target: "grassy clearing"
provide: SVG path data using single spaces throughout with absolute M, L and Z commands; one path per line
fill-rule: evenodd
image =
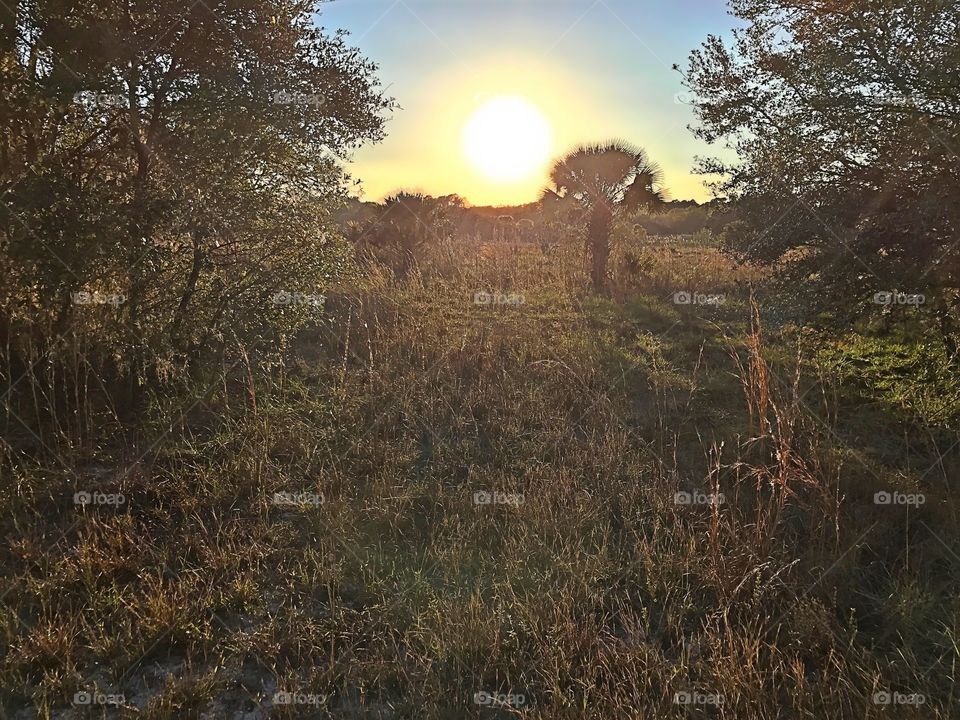
M 955 715 L 960 562 L 954 489 L 958 468 L 955 379 L 935 370 L 937 383 L 913 375 L 925 347 L 761 327 L 747 290 L 757 273 L 730 265 L 708 242 L 673 240 L 618 248 L 612 300 L 591 298 L 578 251 L 484 252 L 457 243 L 441 245 L 402 285 L 375 271 L 330 295 L 324 319 L 263 382 L 254 352 L 225 378 L 197 378 L 190 400 L 156 406 L 153 423 L 122 443 L 104 415 L 102 436 L 81 447 L 60 442 L 56 464 L 38 461 L 36 438 L 12 434 L 5 444 L 1 696 L 12 717 L 717 718 L 947 718 Z M 123 494 L 121 504 L 74 505 L 74 492 Z M 476 292 L 523 295 L 521 305 L 476 305 Z M 925 496 L 920 506 L 874 504 L 877 492 Z M 725 296 L 721 305 L 675 304 L 677 291 Z M 70 703 L 82 691 L 123 695 L 117 705 Z M 300 705 L 276 704 L 276 692 L 299 693 Z M 891 693 L 891 705 L 873 701 L 878 692 Z M 695 502 L 722 492 L 723 504 Z

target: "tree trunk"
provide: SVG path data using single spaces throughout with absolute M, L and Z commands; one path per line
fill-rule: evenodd
M 591 212 L 588 228 L 588 237 L 591 254 L 591 276 L 593 291 L 598 294 L 605 295 L 607 291 L 607 267 L 610 251 L 609 237 L 612 221 L 612 211 L 606 203 L 598 201 Z
M 180 343 L 179 333 L 188 307 L 196 290 L 197 284 L 205 257 L 203 246 L 203 234 L 200 230 L 194 229 L 190 232 L 193 250 L 191 271 L 188 277 L 172 322 L 169 329 L 171 340 L 175 343 Z
M 949 307 L 944 301 L 936 307 L 935 313 L 947 360 L 950 365 L 955 365 L 960 363 L 960 347 L 958 347 L 956 327 Z
M 140 341 L 140 311 L 144 296 L 145 281 L 140 266 L 145 254 L 143 240 L 147 243 L 147 254 L 151 251 L 149 247 L 152 237 L 148 225 L 146 208 L 152 161 L 152 153 L 144 138 L 136 92 L 140 78 L 138 70 L 134 67 L 127 78 L 128 116 L 130 123 L 130 135 L 137 164 L 137 171 L 134 180 L 134 196 L 128 226 L 130 249 L 128 277 L 129 288 L 128 309 L 128 340 L 129 344 L 128 361 L 130 368 L 130 407 L 135 412 L 140 412 L 145 402 L 143 380 L 143 372 L 146 361 L 146 355 Z

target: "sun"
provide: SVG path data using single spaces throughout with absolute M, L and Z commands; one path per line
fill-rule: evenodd
M 550 124 L 537 107 L 522 97 L 514 96 L 503 96 L 490 100 L 477 109 L 467 121 L 463 129 L 462 139 L 464 152 L 471 165 L 490 180 L 503 183 L 520 182 L 530 177 L 542 168 L 551 155 L 552 131 Z

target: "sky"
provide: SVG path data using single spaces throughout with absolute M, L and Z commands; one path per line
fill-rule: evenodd
M 621 138 L 643 148 L 664 170 L 664 184 L 670 199 L 710 199 L 702 177 L 691 174 L 695 156 L 729 156 L 729 152 L 695 139 L 686 126 L 695 121 L 679 73 L 670 68 L 675 62 L 684 69 L 687 57 L 710 33 L 728 37 L 738 21 L 729 15 L 724 0 L 378 0 L 335 0 L 323 6 L 316 22 L 330 31 L 341 28 L 350 32 L 348 42 L 379 65 L 378 78 L 400 107 L 388 115 L 386 140 L 357 150 L 348 169 L 360 182 L 362 199 L 377 201 L 400 188 L 436 195 L 458 193 L 474 205 L 508 205 L 534 201 L 546 183 L 549 162 L 578 144 Z M 498 158 L 506 152 L 520 164 L 494 176 L 482 167 L 484 157 Z M 522 105 L 538 116 L 531 122 L 525 113 L 490 112 L 490 103 L 499 108 Z M 471 124 L 472 117 L 486 105 L 488 111 Z M 463 138 L 466 127 L 480 130 Z

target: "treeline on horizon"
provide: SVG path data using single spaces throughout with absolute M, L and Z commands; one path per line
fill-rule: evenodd
M 535 222 L 541 217 L 541 202 L 536 201 L 514 205 L 473 205 L 456 194 L 436 197 L 421 193 L 400 190 L 379 201 L 365 201 L 351 196 L 344 208 L 336 214 L 338 222 L 345 226 L 349 222 L 363 223 L 375 218 L 383 212 L 390 198 L 400 196 L 423 197 L 433 201 L 439 201 L 457 209 L 460 218 L 459 229 L 468 233 L 475 233 L 478 224 L 491 223 L 504 215 L 517 221 L 527 219 Z M 706 229 L 717 234 L 730 222 L 736 218 L 735 210 L 725 200 L 715 199 L 700 203 L 693 199 L 683 200 L 666 200 L 656 212 L 643 211 L 632 214 L 630 218 L 650 235 L 680 235 L 693 234 Z

